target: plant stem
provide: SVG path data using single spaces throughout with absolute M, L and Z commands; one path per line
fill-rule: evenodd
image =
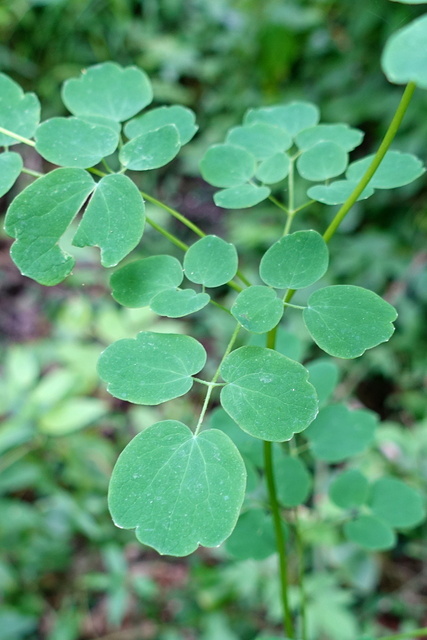
M 140 191 L 141 195 L 148 201 L 153 204 L 154 204 L 168 212 L 171 215 L 177 219 L 197 235 L 202 238 L 207 235 L 200 228 L 185 217 L 185 216 L 166 204 L 143 191 Z
M 419 628 L 411 631 L 403 632 L 398 634 L 386 636 L 381 637 L 379 640 L 402 640 L 411 639 L 415 637 L 423 637 L 427 636 L 427 627 Z
M 234 344 L 240 330 L 240 324 L 237 324 L 221 360 L 215 373 L 210 383 L 208 383 L 208 388 L 197 425 L 194 434 L 194 438 L 198 435 L 209 403 L 213 388 L 216 386 L 216 382 L 220 375 L 221 367 L 225 359 L 229 354 Z
M 324 240 L 328 242 L 332 237 L 347 214 L 357 200 L 372 178 L 379 166 L 391 144 L 399 128 L 410 102 L 416 87 L 415 83 L 411 82 L 406 87 L 394 116 L 382 141 L 371 163 L 356 187 L 341 207 L 328 227 L 323 235 Z
M 304 585 L 304 570 L 305 566 L 304 559 L 304 546 L 299 527 L 299 523 L 298 508 L 295 508 L 294 513 L 294 530 L 297 552 L 299 592 L 300 596 L 300 626 L 301 640 L 307 640 L 307 630 L 306 607 L 307 600 Z
M 283 302 L 284 306 L 290 307 L 292 308 L 301 309 L 303 310 L 308 307 L 305 306 L 297 305 L 289 303 L 284 300 Z
M 22 173 L 35 177 L 43 177 L 45 174 L 23 167 L 21 170 Z
M 20 135 L 10 131 L 9 130 L 2 127 L 0 127 L 0 132 L 13 138 L 20 142 L 32 147 L 36 147 L 36 143 L 33 141 Z
M 151 226 L 169 240 L 176 246 L 183 250 L 183 251 L 187 251 L 189 247 L 175 236 L 165 229 L 163 227 L 147 216 L 146 219 L 148 223 Z
M 294 206 L 294 160 L 291 158 L 288 177 L 288 206 L 287 219 L 283 233 L 283 237 L 289 234 L 295 213 Z
M 289 213 L 289 211 L 287 207 L 277 199 L 273 196 L 271 195 L 267 198 L 272 202 L 279 208 L 287 214 Z

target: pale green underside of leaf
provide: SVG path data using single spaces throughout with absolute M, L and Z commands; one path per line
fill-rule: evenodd
M 192 110 L 180 105 L 174 105 L 172 106 L 165 106 L 153 109 L 135 118 L 127 123 L 124 128 L 124 132 L 128 138 L 134 138 L 138 136 L 158 129 L 165 125 L 170 124 L 175 125 L 178 130 L 181 145 L 188 143 L 193 137 L 199 128 L 195 123 L 195 115 Z
M 350 151 L 357 147 L 362 142 L 364 135 L 362 131 L 352 128 L 345 124 L 321 124 L 302 131 L 297 135 L 295 142 L 297 146 L 302 150 L 308 149 L 318 143 L 327 141 L 335 143 L 346 151 Z
M 317 397 L 314 389 L 308 381 L 308 373 L 303 366 L 270 349 L 247 346 L 233 351 L 225 360 L 221 369 L 221 375 L 228 384 L 221 390 L 221 404 L 234 421 L 245 431 L 257 438 L 273 441 L 285 441 L 291 439 L 294 433 L 304 431 L 317 415 Z
M 203 285 L 207 287 L 217 287 L 227 283 L 235 277 L 238 267 L 238 256 L 235 246 L 214 235 L 209 235 L 195 242 L 187 251 L 184 258 L 184 269 L 186 277 L 192 282 Z
M 89 246 L 98 246 L 101 250 L 101 264 L 105 267 L 111 267 L 116 265 L 137 246 L 142 236 L 145 222 L 145 208 L 143 200 L 136 186 L 127 176 L 113 174 L 104 177 L 98 183 L 73 240 L 73 245 L 80 247 Z
M 291 138 L 285 130 L 279 127 L 263 123 L 254 123 L 254 124 L 232 128 L 229 132 L 226 139 L 226 143 L 242 147 L 254 155 L 257 160 L 264 160 L 277 153 L 286 151 L 292 144 Z
M 258 122 L 262 122 L 285 129 L 293 138 L 301 131 L 317 124 L 320 116 L 319 110 L 316 105 L 306 102 L 296 101 L 285 105 L 277 105 L 255 109 L 251 109 L 245 114 L 244 121 L 244 125 Z
M 45 285 L 54 285 L 62 281 L 71 271 L 74 265 L 74 259 L 59 248 L 58 242 L 95 186 L 94 182 L 88 173 L 81 169 L 57 169 L 38 179 L 18 195 L 8 209 L 5 224 L 5 231 L 16 240 L 11 249 L 11 256 L 21 273 Z
M 153 131 L 148 132 L 136 137 L 122 147 L 119 154 L 120 161 L 127 169 L 136 170 L 150 170 L 162 167 L 167 164 L 176 157 L 181 147 L 178 129 L 174 124 L 167 124 Z
M 238 146 L 229 144 L 218 144 L 210 147 L 203 157 L 200 164 L 200 168 L 203 179 L 212 185 L 218 187 L 235 187 L 243 184 L 253 177 L 256 167 L 256 160 L 254 156 L 246 150 Z
M 308 306 L 302 311 L 305 324 L 312 337 L 321 349 L 333 356 L 343 358 L 354 358 L 363 354 L 366 350 L 389 340 L 394 331 L 393 322 L 397 316 L 395 309 L 388 303 L 371 291 L 363 288 L 350 285 L 337 285 L 321 289 L 313 293 L 308 300 Z
M 91 123 L 75 117 L 64 118 L 58 117 L 44 121 L 37 129 L 35 133 L 36 149 L 42 157 L 56 165 L 77 168 L 88 168 L 97 164 L 105 157 L 109 156 L 116 150 L 120 136 L 109 127 Z
M 398 84 L 405 84 L 411 82 L 422 88 L 427 88 L 427 49 L 425 45 L 427 38 L 427 15 L 423 15 L 396 32 L 388 40 L 382 55 L 381 62 L 382 68 L 388 80 L 393 83 Z
M 23 162 L 21 157 L 19 154 L 12 152 L 5 152 L 0 154 L 0 197 L 6 194 L 11 189 L 19 175 L 23 166 Z
M 261 162 L 256 171 L 255 176 L 257 179 L 266 184 L 273 184 L 282 180 L 288 176 L 290 168 L 290 159 L 288 155 L 284 153 L 277 153 Z
M 339 370 L 336 364 L 329 359 L 320 358 L 315 360 L 314 360 L 305 365 L 309 373 L 309 381 L 315 388 L 317 393 L 320 406 L 324 404 L 330 397 L 333 393 L 339 381 Z
M 305 436 L 309 441 L 312 452 L 316 458 L 327 462 L 336 463 L 363 452 L 373 442 L 377 420 L 376 414 L 366 410 L 359 410 L 351 411 L 344 405 L 339 404 L 327 406 L 321 409 L 318 415 L 305 432 Z
M 70 112 L 78 116 L 90 115 L 106 117 L 119 122 L 131 118 L 151 102 L 153 96 L 150 82 L 146 74 L 141 70 L 133 66 L 124 68 L 113 62 L 106 62 L 91 67 L 84 71 L 80 77 L 67 80 L 63 85 L 62 98 L 64 103 Z
M 214 195 L 214 201 L 216 205 L 223 208 L 234 209 L 248 208 L 260 203 L 270 195 L 270 189 L 264 186 L 257 186 L 250 184 L 243 184 L 243 185 L 221 190 Z
M 271 515 L 260 509 L 251 509 L 239 516 L 235 529 L 225 544 L 226 551 L 235 558 L 239 560 L 253 559 L 256 560 L 262 560 L 274 554 L 276 550 L 275 536 L 273 523 Z
M 367 478 L 359 471 L 354 469 L 350 469 L 341 473 L 335 477 L 329 488 L 329 497 L 337 506 L 343 509 L 354 509 L 366 503 L 369 495 L 369 483 Z
M 397 478 L 387 476 L 381 478 L 373 485 L 371 494 L 370 505 L 374 514 L 392 527 L 400 529 L 411 528 L 419 524 L 424 520 L 426 515 L 424 499 L 420 493 Z
M 177 421 L 169 420 L 152 425 L 134 438 L 119 457 L 111 478 L 109 494 L 109 506 L 113 519 L 117 526 L 124 528 L 135 528 L 138 540 L 164 554 L 182 557 L 193 552 L 199 545 L 214 547 L 222 543 L 231 533 L 236 523 L 244 496 L 246 473 L 243 461 L 237 449 L 230 439 L 222 431 L 212 430 L 206 431 L 195 437 L 187 426 Z
M 205 293 L 198 293 L 192 289 L 167 289 L 155 295 L 150 302 L 150 307 L 156 314 L 172 318 L 179 318 L 197 312 L 206 306 L 210 300 L 210 296 Z
M 322 181 L 336 177 L 344 172 L 348 163 L 348 153 L 340 146 L 332 142 L 326 141 L 319 142 L 303 151 L 297 160 L 296 166 L 299 173 L 304 179 L 311 181 Z
M 4 74 L 0 73 L 0 126 L 21 136 L 28 138 L 32 137 L 38 125 L 40 118 L 40 104 L 37 97 L 34 93 L 24 93 L 20 86 Z M 19 141 L 5 134 L 0 133 L 0 146 L 10 146 L 19 144 Z
M 380 189 L 388 189 L 400 187 L 410 183 L 426 172 L 422 162 L 413 154 L 396 151 L 388 151 L 385 156 L 370 182 L 368 187 Z M 346 173 L 346 177 L 353 182 L 358 182 L 367 170 L 375 155 L 370 155 L 349 165 Z
M 113 273 L 110 279 L 113 298 L 122 305 L 133 308 L 148 306 L 153 298 L 159 293 L 165 290 L 172 289 L 179 286 L 183 279 L 183 270 L 178 260 L 172 256 L 166 255 L 159 255 L 135 261 L 124 266 Z
M 358 184 L 358 180 L 339 180 L 327 185 L 316 185 L 309 188 L 307 192 L 307 196 L 312 199 L 327 205 L 335 205 L 344 203 L 352 193 Z M 371 184 L 365 188 L 357 199 L 357 201 L 363 200 L 373 195 L 374 190 Z
M 285 507 L 292 508 L 305 503 L 309 496 L 311 491 L 313 482 L 312 478 L 305 465 L 300 458 L 285 455 L 275 444 L 273 463 L 274 463 L 274 472 L 277 495 L 280 503 Z
M 248 287 L 239 293 L 231 309 L 231 313 L 241 325 L 247 330 L 254 333 L 266 333 L 275 327 L 282 317 L 284 308 L 282 302 L 273 290 L 267 287 L 257 285 Z
M 206 353 L 202 345 L 192 337 L 175 334 L 165 334 L 149 332 L 140 332 L 135 339 L 119 340 L 111 345 L 102 353 L 98 362 L 98 374 L 107 384 L 107 389 L 112 396 L 138 404 L 156 405 L 187 393 L 193 385 L 192 375 L 197 373 L 204 367 L 206 360 Z
M 344 524 L 344 533 L 348 540 L 357 544 L 362 547 L 371 551 L 378 551 L 390 549 L 395 546 L 396 541 L 396 537 L 392 529 L 383 521 L 371 515 L 361 515 L 355 519 Z
M 278 288 L 286 288 L 299 289 L 309 286 L 321 278 L 327 270 L 329 262 L 329 255 L 327 246 L 321 235 L 314 231 L 300 231 L 285 236 L 271 246 L 264 255 L 260 264 L 260 277 L 266 284 Z

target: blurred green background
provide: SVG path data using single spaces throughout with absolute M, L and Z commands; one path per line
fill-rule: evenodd
M 114 528 L 105 505 L 108 481 L 115 459 L 133 434 L 160 418 L 190 419 L 201 398 L 181 399 L 160 408 L 132 407 L 105 394 L 94 369 L 99 352 L 112 341 L 148 329 L 191 331 L 213 354 L 229 328 L 209 310 L 197 315 L 197 323 L 160 320 L 149 311 L 118 308 L 111 297 L 92 250 L 82 250 L 74 275 L 56 288 L 46 289 L 19 275 L 8 255 L 10 238 L 0 235 L 0 342 L 2 374 L 0 385 L 0 548 L 0 627 L 2 640 L 194 640 L 252 640 L 258 631 L 281 629 L 274 557 L 261 562 L 229 560 L 224 550 L 202 551 L 187 559 L 164 559 L 137 544 L 132 533 Z M 421 7 L 380 0 L 140 0 L 3 0 L 0 4 L 0 68 L 24 88 L 38 93 L 45 118 L 64 113 L 59 91 L 63 81 L 86 66 L 106 60 L 138 65 L 148 73 L 154 85 L 155 104 L 182 103 L 195 110 L 201 131 L 173 165 L 144 177 L 144 189 L 173 205 L 208 232 L 221 234 L 245 250 L 243 265 L 250 273 L 281 227 L 269 204 L 232 216 L 213 206 L 211 188 L 199 178 L 198 163 L 208 144 L 222 140 L 226 129 L 239 123 L 246 108 L 300 98 L 318 103 L 324 122 L 344 121 L 365 131 L 365 140 L 358 153 L 372 152 L 385 130 L 401 95 L 401 88 L 389 85 L 380 71 L 379 56 L 389 35 L 424 11 Z M 372 288 L 399 308 L 398 330 L 390 345 L 379 347 L 352 364 L 343 363 L 339 396 L 377 411 L 383 420 L 376 447 L 369 455 L 368 465 L 387 467 L 425 488 L 427 479 L 426 360 L 427 263 L 425 179 L 395 192 L 383 191 L 367 202 L 357 205 L 332 243 L 331 283 L 352 283 Z M 404 624 L 427 625 L 427 592 L 425 528 L 403 537 L 395 551 L 377 557 L 347 548 L 328 521 L 310 528 L 306 535 L 315 550 L 308 565 L 316 570 L 306 579 L 313 638 L 317 640 L 354 640 L 362 629 L 392 630 Z M 394 147 L 427 158 L 427 93 L 418 91 Z M 333 212 L 317 204 L 297 225 L 323 230 Z M 148 228 L 141 254 L 171 251 L 162 238 Z M 150 206 L 150 214 L 186 241 L 194 241 L 190 233 Z M 25 149 L 27 166 L 43 171 L 40 159 Z M 23 175 L 14 191 L 0 201 L 3 215 L 16 190 L 27 184 Z M 290 327 L 299 335 L 301 326 Z

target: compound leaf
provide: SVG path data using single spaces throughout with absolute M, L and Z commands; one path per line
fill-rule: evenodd
M 354 358 L 362 355 L 366 350 L 389 340 L 394 331 L 393 321 L 398 317 L 395 309 L 388 303 L 373 292 L 363 288 L 351 285 L 335 285 L 318 290 L 311 295 L 308 301 L 308 305 L 303 312 L 303 317 L 305 324 L 313 339 L 319 347 L 331 355 L 342 358 Z
M 30 138 L 32 137 L 38 125 L 40 118 L 40 104 L 37 97 L 34 93 L 24 93 L 19 85 L 3 73 L 0 73 L 0 126 L 23 137 Z M 0 132 L 0 146 L 10 146 L 20 144 L 18 140 Z
M 159 255 L 135 261 L 126 265 L 114 272 L 110 279 L 113 298 L 122 305 L 133 308 L 148 306 L 153 297 L 162 291 L 172 289 L 179 286 L 183 279 L 183 271 L 181 265 L 177 259 L 168 255 Z
M 366 410 L 351 411 L 345 405 L 337 404 L 322 408 L 316 418 L 305 432 L 314 456 L 318 459 L 333 463 L 340 462 L 352 456 L 363 452 L 373 442 L 377 420 L 376 414 Z
M 184 556 L 190 554 L 200 545 L 210 547 L 219 546 L 231 533 L 236 523 L 244 497 L 246 478 L 245 466 L 237 448 L 222 431 L 208 430 L 195 437 L 187 426 L 178 421 L 166 420 L 152 425 L 136 436 L 120 455 L 113 472 L 109 490 L 109 509 L 116 525 L 125 529 L 136 528 L 136 536 L 140 542 L 154 548 L 161 554 Z
M 129 119 L 150 103 L 153 97 L 151 85 L 147 75 L 141 70 L 133 66 L 124 68 L 113 62 L 104 62 L 84 70 L 79 78 L 73 78 L 65 81 L 62 90 L 62 100 L 71 113 L 78 116 L 102 116 L 119 122 Z
M 275 449 L 274 454 L 274 473 L 278 498 L 281 504 L 288 508 L 295 507 L 306 502 L 311 492 L 313 482 L 311 476 L 302 460 L 298 458 L 283 454 L 281 450 Z
M 120 161 L 127 169 L 136 170 L 152 170 L 164 166 L 176 157 L 181 147 L 179 133 L 177 127 L 173 124 L 167 124 L 155 130 L 140 135 L 133 139 L 122 147 L 119 154 Z
M 22 158 L 18 153 L 12 152 L 5 152 L 0 154 L 0 197 L 6 194 L 11 189 L 19 175 L 23 166 Z
M 315 360 L 314 360 L 305 365 L 309 373 L 309 379 L 311 383 L 315 388 L 319 399 L 319 405 L 323 405 L 329 398 L 335 389 L 339 378 L 339 371 L 337 365 L 328 359 L 320 358 Z
M 150 308 L 159 315 L 174 318 L 182 317 L 196 312 L 205 307 L 210 302 L 210 296 L 205 293 L 198 293 L 192 289 L 167 289 L 155 295 L 150 302 Z
M 297 160 L 297 168 L 300 176 L 310 181 L 323 181 L 337 176 L 344 172 L 348 163 L 348 153 L 340 146 L 334 142 L 326 141 L 322 141 L 303 151 Z
M 244 346 L 232 352 L 225 360 L 221 369 L 221 375 L 228 384 L 221 390 L 221 403 L 224 409 L 243 430 L 257 438 L 273 441 L 283 441 L 291 439 L 294 433 L 303 431 L 313 420 L 317 413 L 317 397 L 314 389 L 308 381 L 308 373 L 303 366 L 272 350 L 254 346 Z
M 335 205 L 344 203 L 354 190 L 358 184 L 358 180 L 339 180 L 327 185 L 317 185 L 310 187 L 307 191 L 307 196 L 312 199 L 327 205 Z M 362 192 L 356 201 L 364 200 L 373 195 L 374 191 L 373 187 L 370 183 Z M 349 171 L 351 166 L 350 164 Z
M 257 160 L 264 160 L 276 153 L 286 151 L 292 144 L 291 136 L 282 128 L 264 123 L 254 123 L 254 124 L 232 128 L 227 135 L 226 142 L 230 144 L 242 147 L 254 155 Z
M 189 142 L 193 137 L 199 128 L 195 123 L 195 114 L 191 109 L 178 105 L 172 106 L 165 106 L 153 109 L 133 119 L 126 124 L 124 128 L 124 132 L 128 138 L 134 138 L 140 135 L 154 131 L 166 125 L 170 124 L 175 125 L 179 133 L 180 144 L 183 145 Z
M 258 186 L 250 184 L 245 184 L 238 186 L 222 190 L 218 192 L 214 195 L 214 201 L 216 205 L 223 208 L 234 209 L 248 208 L 260 203 L 270 195 L 270 189 L 264 186 Z
M 282 180 L 288 176 L 290 167 L 290 158 L 286 153 L 277 153 L 261 162 L 256 171 L 255 176 L 257 179 L 266 184 L 272 184 Z
M 245 149 L 235 145 L 227 144 L 218 144 L 210 147 L 202 158 L 200 165 L 201 174 L 205 181 L 216 187 L 233 187 L 241 185 L 253 177 L 256 167 L 256 160 L 254 156 Z
M 203 285 L 207 287 L 218 287 L 230 281 L 236 274 L 238 267 L 238 256 L 235 246 L 214 235 L 208 235 L 194 243 L 187 251 L 184 258 L 184 269 L 186 277 L 192 282 Z
M 112 174 L 102 178 L 98 183 L 84 214 L 73 240 L 73 245 L 80 247 L 89 246 L 99 246 L 101 250 L 101 262 L 104 267 L 110 267 L 114 266 L 136 247 L 142 237 L 145 221 L 145 209 L 143 200 L 136 186 L 126 175 Z
M 351 151 L 361 143 L 365 134 L 357 129 L 351 128 L 346 124 L 321 124 L 302 131 L 297 135 L 295 142 L 299 149 L 304 150 L 309 148 L 320 142 L 328 141 L 336 144 L 341 147 L 346 151 Z
M 286 288 L 299 289 L 309 286 L 321 278 L 328 268 L 329 256 L 327 245 L 320 234 L 312 230 L 300 231 L 285 236 L 271 246 L 264 255 L 260 264 L 260 277 L 266 284 L 278 288 Z
M 367 188 L 388 189 L 400 187 L 409 184 L 422 175 L 425 171 L 423 164 L 417 157 L 412 154 L 395 151 L 388 151 L 385 156 L 370 182 Z M 358 182 L 362 177 L 371 163 L 374 156 L 373 154 L 349 165 L 346 174 L 347 178 L 353 182 Z
M 396 478 L 390 477 L 383 477 L 376 481 L 372 488 L 370 505 L 375 515 L 380 518 L 393 528 L 411 528 L 421 523 L 425 518 L 425 510 L 424 501 L 420 493 L 415 489 Z
M 394 33 L 387 42 L 382 55 L 381 62 L 382 68 L 388 80 L 393 83 L 398 84 L 406 84 L 413 81 L 418 87 L 427 88 L 427 51 L 425 45 L 427 38 L 427 15 L 423 15 L 409 24 Z
M 282 317 L 284 308 L 283 303 L 277 296 L 273 289 L 263 286 L 250 286 L 239 293 L 231 309 L 231 313 L 236 319 L 245 329 L 254 333 L 266 333 L 275 327 Z
M 371 551 L 387 550 L 395 546 L 396 541 L 396 537 L 392 529 L 383 521 L 371 515 L 362 515 L 344 524 L 344 534 L 348 540 L 357 544 L 362 547 Z
M 94 182 L 89 174 L 82 169 L 64 169 L 55 170 L 36 180 L 16 197 L 8 209 L 5 224 L 5 231 L 16 240 L 11 249 L 11 256 L 23 275 L 30 277 L 42 284 L 51 286 L 61 282 L 71 271 L 74 265 L 74 259 L 60 248 L 58 242 L 95 186 Z
M 312 103 L 300 101 L 295 101 L 285 105 L 278 105 L 249 110 L 245 115 L 244 120 L 244 124 L 250 124 L 258 122 L 262 122 L 285 129 L 293 138 L 301 131 L 317 124 L 320 116 L 319 109 Z
M 358 470 L 352 469 L 343 472 L 336 476 L 329 488 L 329 497 L 336 505 L 343 509 L 353 509 L 366 503 L 369 493 L 369 483 L 367 478 Z
M 253 559 L 256 560 L 262 560 L 270 556 L 276 552 L 276 546 L 274 528 L 271 515 L 260 509 L 251 509 L 240 516 L 233 532 L 226 542 L 225 547 L 226 551 L 235 558 L 239 560 Z

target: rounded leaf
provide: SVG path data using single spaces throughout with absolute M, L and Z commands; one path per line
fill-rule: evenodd
M 388 189 L 400 187 L 410 183 L 426 172 L 422 162 L 418 158 L 412 154 L 395 151 L 388 151 L 374 175 L 367 188 Z M 375 155 L 370 155 L 349 165 L 346 174 L 347 178 L 353 182 L 358 182 L 369 167 Z
M 319 347 L 332 356 L 349 359 L 361 356 L 366 350 L 389 340 L 394 331 L 393 321 L 397 318 L 397 313 L 392 306 L 373 292 L 363 288 L 351 285 L 336 285 L 323 288 L 313 293 L 308 300 L 308 305 L 303 312 L 303 317 L 305 324 L 313 339 Z
M 341 147 L 346 151 L 350 151 L 357 147 L 362 141 L 364 136 L 363 132 L 357 129 L 351 128 L 346 124 L 321 124 L 302 131 L 297 135 L 295 142 L 299 149 L 304 150 L 309 148 L 320 142 L 328 141 L 336 144 Z
M 317 393 L 320 405 L 324 404 L 330 397 L 334 391 L 338 383 L 339 377 L 339 370 L 336 364 L 328 359 L 320 358 L 315 360 L 314 360 L 305 365 L 309 373 L 309 379 L 311 383 L 315 388 Z
M 285 105 L 277 105 L 255 109 L 250 109 L 245 115 L 244 120 L 244 124 L 250 124 L 258 122 L 262 122 L 283 128 L 293 137 L 294 137 L 301 131 L 317 124 L 320 116 L 319 110 L 316 105 L 308 102 L 299 101 L 295 101 Z
M 156 405 L 187 393 L 193 385 L 192 375 L 199 372 L 204 366 L 206 361 L 206 352 L 202 345 L 193 338 L 185 335 L 156 333 L 152 332 L 140 332 L 135 339 L 124 339 L 115 342 L 102 352 L 98 362 L 98 374 L 107 384 L 107 390 L 115 397 L 137 404 Z
M 11 189 L 21 172 L 23 165 L 22 157 L 18 154 L 13 152 L 5 152 L 0 154 L 0 197 L 6 194 Z
M 300 175 L 304 178 L 311 181 L 323 181 L 338 176 L 344 172 L 348 163 L 348 153 L 340 146 L 333 142 L 326 141 L 324 142 L 319 142 L 305 150 L 297 159 L 297 168 Z
M 230 144 L 242 147 L 254 155 L 257 160 L 263 160 L 277 153 L 287 150 L 292 144 L 291 138 L 285 130 L 279 127 L 263 123 L 254 123 L 254 124 L 232 128 L 227 135 L 226 142 Z
M 292 508 L 300 505 L 306 502 L 311 492 L 313 482 L 312 478 L 305 465 L 300 458 L 284 455 L 281 451 L 275 450 L 274 459 L 274 471 L 277 495 L 280 503 L 285 507 Z
M 276 545 L 274 527 L 271 515 L 260 509 L 251 509 L 240 516 L 233 532 L 226 542 L 225 547 L 226 551 L 235 558 L 239 560 L 253 559 L 256 560 L 262 560 L 276 553 Z
M 222 408 L 218 407 L 211 413 L 209 421 L 209 427 L 223 431 L 229 436 L 246 460 L 249 460 L 255 467 L 262 468 L 264 463 L 262 442 L 258 438 L 254 438 L 242 430 Z
M 195 123 L 195 114 L 191 109 L 178 105 L 172 106 L 165 106 L 153 109 L 133 119 L 126 124 L 124 128 L 124 132 L 128 138 L 134 138 L 140 135 L 157 130 L 163 126 L 169 124 L 175 125 L 179 133 L 180 144 L 183 145 L 189 142 L 193 137 L 199 128 Z
M 250 184 L 246 184 L 219 191 L 214 196 L 214 201 L 216 205 L 223 208 L 234 209 L 248 208 L 260 203 L 270 195 L 270 189 L 264 186 L 258 186 Z
M 242 429 L 255 437 L 271 441 L 283 441 L 290 440 L 294 434 L 303 431 L 313 420 L 317 413 L 317 397 L 314 389 L 308 381 L 308 373 L 303 366 L 272 350 L 260 347 L 244 346 L 232 352 L 225 360 L 221 368 L 221 375 L 228 384 L 221 390 L 221 403 L 224 409 Z
M 406 84 L 413 81 L 418 87 L 427 88 L 427 50 L 425 44 L 427 40 L 427 15 L 423 15 L 409 24 L 394 33 L 387 42 L 382 55 L 381 62 L 382 68 L 388 80 L 393 83 L 398 84 Z
M 24 93 L 20 86 L 6 75 L 0 72 L 0 126 L 23 137 L 30 138 L 32 137 L 39 123 L 40 117 L 40 104 L 37 96 L 33 93 Z M 10 146 L 20 144 L 18 140 L 0 132 L 0 146 Z
M 312 199 L 327 205 L 335 205 L 344 203 L 354 190 L 358 184 L 358 180 L 339 180 L 327 185 L 317 185 L 310 187 L 307 191 L 307 196 Z M 370 183 L 362 192 L 356 201 L 364 200 L 373 195 L 374 190 Z
M 194 243 L 187 251 L 184 258 L 184 269 L 186 277 L 192 282 L 203 285 L 207 287 L 217 287 L 227 283 L 235 276 L 238 268 L 238 256 L 235 246 L 214 235 L 208 235 Z
M 376 414 L 366 410 L 359 410 L 351 411 L 346 406 L 338 404 L 328 406 L 321 409 L 318 415 L 306 431 L 305 435 L 309 442 L 313 455 L 318 459 L 332 463 L 336 463 L 363 452 L 373 442 L 377 420 Z
M 177 156 L 181 146 L 178 129 L 174 124 L 168 124 L 157 129 L 136 137 L 122 147 L 119 154 L 120 161 L 127 169 L 136 170 L 152 170 L 164 166 Z
M 376 481 L 372 488 L 370 505 L 375 515 L 380 518 L 392 527 L 400 529 L 411 528 L 421 523 L 425 518 L 426 514 L 424 500 L 421 494 L 415 489 L 409 486 L 396 478 L 390 477 L 383 477 Z
M 153 297 L 162 291 L 172 289 L 179 286 L 183 279 L 183 273 L 181 265 L 177 259 L 168 255 L 159 255 L 135 261 L 124 266 L 113 273 L 110 279 L 113 298 L 122 305 L 133 308 L 148 306 Z
M 227 144 L 218 144 L 210 147 L 202 158 L 200 165 L 201 172 L 203 179 L 212 185 L 218 187 L 234 187 L 243 184 L 253 177 L 256 167 L 256 161 L 254 156 L 246 150 L 238 146 Z
M 264 255 L 260 264 L 260 277 L 266 284 L 278 288 L 286 288 L 299 289 L 309 286 L 321 278 L 327 270 L 329 262 L 329 255 L 327 246 L 321 235 L 314 230 L 300 231 L 285 236 L 271 246 Z
M 288 155 L 284 153 L 277 153 L 263 161 L 258 167 L 255 174 L 255 177 L 262 182 L 266 184 L 273 184 L 282 180 L 288 176 L 290 167 L 290 159 Z
M 196 312 L 205 307 L 210 302 L 210 296 L 205 293 L 198 293 L 192 289 L 167 289 L 155 295 L 150 302 L 150 308 L 159 315 L 174 318 L 182 317 Z
M 120 455 L 112 474 L 109 491 L 109 509 L 116 525 L 125 529 L 136 528 L 136 536 L 140 542 L 154 548 L 161 554 L 184 556 L 193 552 L 199 545 L 214 547 L 222 543 L 232 532 L 236 523 L 244 497 L 246 478 L 245 466 L 237 448 L 225 434 L 216 430 L 208 430 L 195 437 L 187 426 L 178 421 L 166 420 L 152 425 L 136 436 Z
M 124 68 L 114 62 L 105 62 L 85 69 L 79 78 L 73 78 L 65 81 L 62 90 L 62 100 L 71 113 L 78 116 L 102 116 L 119 122 L 129 119 L 150 103 L 153 97 L 151 85 L 147 75 L 141 70 L 133 66 Z
M 396 543 L 396 537 L 392 529 L 383 521 L 371 515 L 361 515 L 355 519 L 344 524 L 344 534 L 348 540 L 357 544 L 365 549 L 372 551 L 378 551 L 390 549 L 394 547 Z
M 329 497 L 337 506 L 343 509 L 353 509 L 366 503 L 369 493 L 369 483 L 367 478 L 358 470 L 352 469 L 343 472 L 336 476 L 329 488 Z
M 254 333 L 266 333 L 275 327 L 282 317 L 284 308 L 283 303 L 272 289 L 262 286 L 250 286 L 239 293 L 231 309 L 231 313 L 236 319 L 245 329 Z
M 54 164 L 67 167 L 87 168 L 97 164 L 105 157 L 110 155 L 116 150 L 120 136 L 109 127 L 91 123 L 81 119 L 73 117 L 66 118 L 56 117 L 45 121 L 37 129 L 35 135 L 36 149 L 41 156 Z

